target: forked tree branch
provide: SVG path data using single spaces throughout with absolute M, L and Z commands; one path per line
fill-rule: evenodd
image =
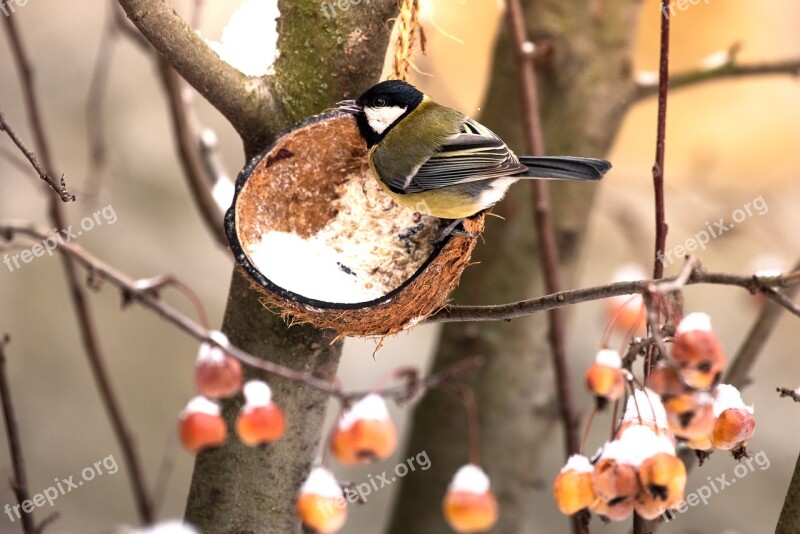
M 118 0 L 128 17 L 144 36 L 181 75 L 185 79 L 228 119 L 242 137 L 262 136 L 266 128 L 274 132 L 286 123 L 268 77 L 251 78 L 224 61 L 211 49 L 200 35 L 181 17 L 176 13 L 167 0 Z

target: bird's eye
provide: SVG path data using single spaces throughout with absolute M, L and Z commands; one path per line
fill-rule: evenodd
M 387 104 L 385 99 L 381 97 L 375 99 L 374 104 L 375 107 L 385 107 L 386 105 Z

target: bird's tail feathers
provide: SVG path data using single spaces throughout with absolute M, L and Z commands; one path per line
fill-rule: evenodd
M 520 162 L 528 168 L 527 172 L 520 177 L 533 178 L 577 180 L 599 180 L 611 167 L 610 162 L 600 159 L 566 156 L 547 156 L 541 157 L 523 156 L 518 158 Z

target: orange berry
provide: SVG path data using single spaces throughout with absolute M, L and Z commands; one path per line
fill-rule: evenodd
M 331 436 L 330 445 L 334 456 L 341 462 L 348 465 L 362 464 L 376 459 L 386 459 L 396 450 L 397 438 L 395 427 L 390 417 L 384 400 L 379 395 L 371 394 L 361 399 L 342 415 L 336 429 Z
M 670 398 L 665 402 L 665 406 L 669 428 L 677 437 L 687 440 L 699 440 L 708 436 L 714 426 L 713 397 L 703 392 L 683 394 Z
M 711 327 L 710 319 L 706 313 L 692 313 L 683 318 L 677 329 L 672 348 L 672 360 L 677 364 L 679 373 L 685 383 L 694 388 L 706 389 L 716 384 L 722 371 L 725 367 L 726 361 L 720 342 Z
M 684 498 L 687 475 L 684 463 L 678 458 L 671 454 L 660 452 L 651 457 L 644 460 L 637 470 L 642 490 L 637 497 L 636 511 L 646 519 L 651 520 L 656 518 L 669 508 L 675 505 Z
M 607 503 L 620 503 L 627 500 L 632 501 L 640 489 L 634 465 L 619 463 L 613 458 L 602 458 L 596 462 L 592 475 L 592 487 L 597 497 Z
M 555 479 L 553 487 L 553 494 L 559 509 L 563 515 L 572 515 L 585 508 L 589 507 L 594 501 L 596 497 L 592 485 L 592 475 L 593 467 L 587 457 L 580 455 L 573 455 Z
M 614 401 L 619 399 L 624 395 L 626 386 L 626 373 L 621 367 L 621 359 L 616 351 L 606 349 L 598 352 L 595 363 L 592 364 L 587 371 L 586 378 L 586 384 L 588 389 L 599 399 Z
M 227 438 L 227 428 L 225 422 L 221 416 L 219 406 L 202 396 L 198 396 L 191 400 L 180 414 L 179 423 L 179 434 L 182 445 L 191 452 L 196 453 L 206 449 L 220 446 Z
M 199 349 L 198 358 L 195 370 L 195 383 L 198 390 L 204 396 L 215 399 L 229 397 L 237 393 L 242 386 L 242 367 L 239 361 L 229 356 L 220 348 L 204 342 Z
M 255 380 L 245 383 L 244 392 L 246 402 L 237 418 L 236 425 L 238 435 L 241 441 L 247 445 L 252 446 L 261 445 L 278 440 L 283 436 L 285 429 L 285 419 L 282 411 L 271 399 L 271 390 L 265 382 Z
M 710 438 L 711 443 L 716 447 L 723 450 L 730 450 L 735 448 L 740 445 L 744 444 L 753 436 L 755 428 L 755 420 L 753 414 L 746 409 L 736 408 L 730 408 L 723 411 L 717 418 L 712 432 Z
M 452 529 L 459 533 L 472 533 L 488 531 L 496 523 L 498 516 L 498 506 L 494 495 L 490 488 L 489 479 L 479 466 L 468 464 L 459 469 L 449 486 L 443 501 L 443 511 L 445 519 Z
M 331 472 L 323 467 L 315 467 L 311 472 L 301 488 L 298 497 L 296 505 L 296 511 L 303 524 L 310 530 L 318 534 L 332 534 L 340 530 L 347 520 L 347 504 L 340 486 Z
M 714 414 L 716 418 L 710 440 L 715 447 L 725 450 L 731 450 L 750 439 L 754 433 L 755 427 L 754 410 L 752 406 L 745 405 L 737 388 L 727 384 L 720 384 L 715 390 Z

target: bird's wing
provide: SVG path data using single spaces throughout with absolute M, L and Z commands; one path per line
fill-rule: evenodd
M 466 118 L 458 133 L 447 139 L 439 151 L 422 164 L 414 175 L 389 181 L 387 185 L 394 190 L 406 193 L 415 193 L 464 183 L 523 174 L 528 168 L 521 164 L 503 142 L 489 129 L 472 119 Z

